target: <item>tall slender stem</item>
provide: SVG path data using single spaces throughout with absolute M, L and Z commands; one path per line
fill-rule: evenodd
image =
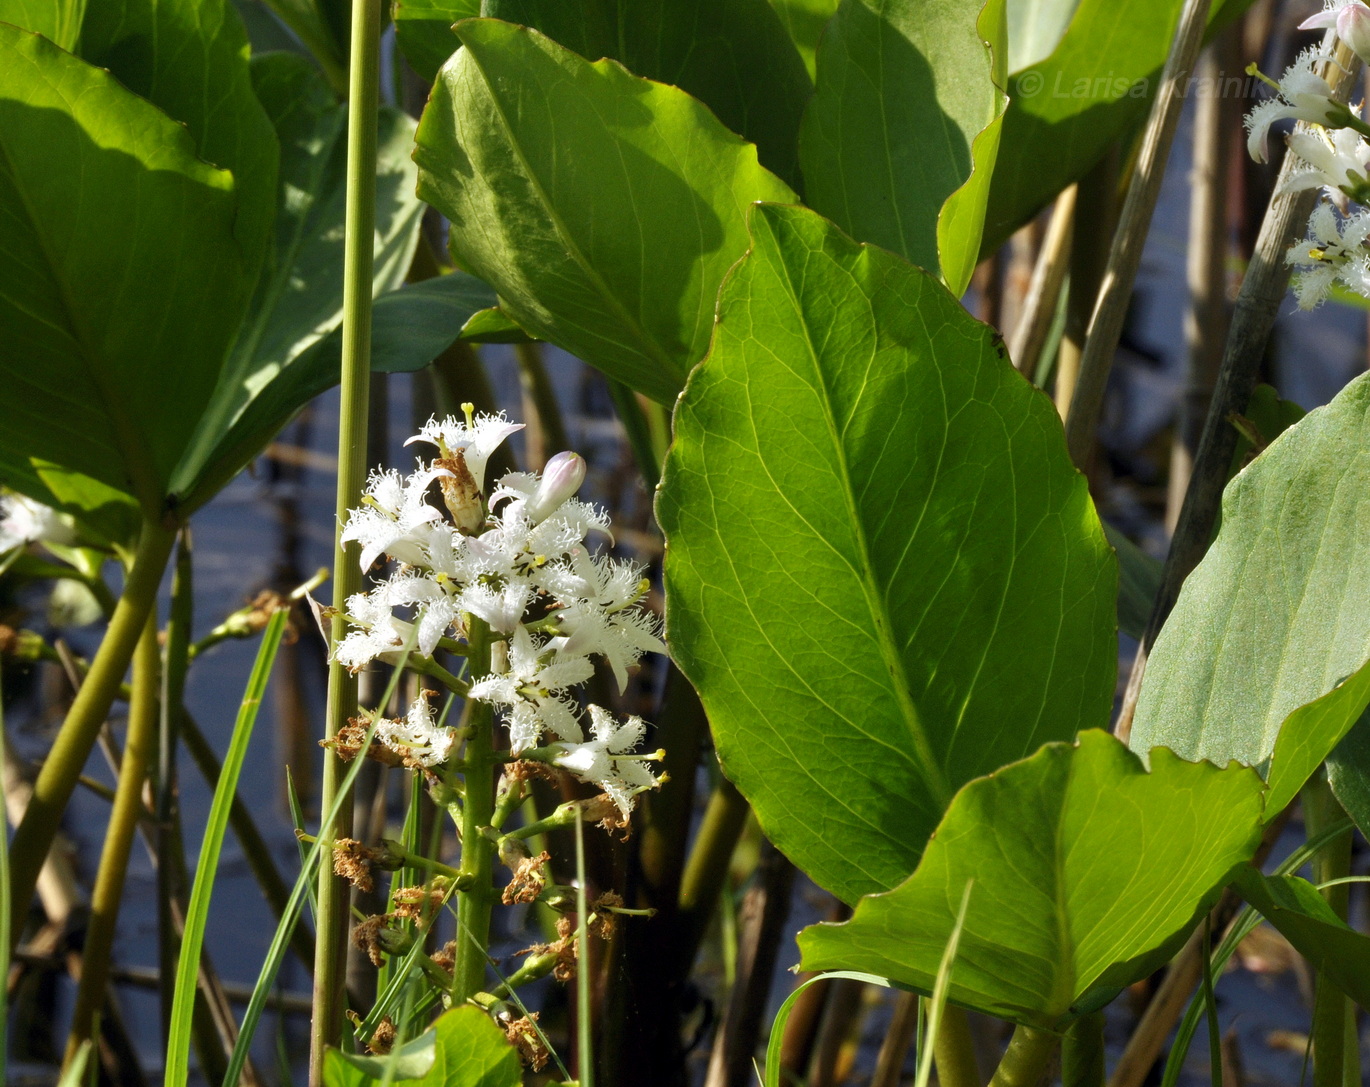
M 1288 286 L 1290 270 L 1284 258 L 1287 249 L 1304 228 L 1317 198 L 1316 191 L 1283 192 L 1272 199 L 1261 225 L 1260 234 L 1237 299 L 1220 369 L 1192 470 L 1191 481 L 1180 510 L 1157 597 L 1137 652 L 1114 731 L 1125 742 L 1129 737 L 1149 653 L 1180 592 L 1180 588 L 1208 548 L 1237 437 L 1229 415 L 1244 411 L 1255 385 L 1262 356 L 1277 313 Z M 1361 61 L 1343 45 L 1337 44 L 1332 30 L 1327 31 L 1321 50 L 1329 54 L 1336 46 L 1335 61 L 1326 73 L 1335 98 L 1344 103 L 1361 71 Z M 1284 161 L 1277 184 L 1277 193 L 1298 166 L 1298 158 L 1289 152 Z
M 174 566 L 171 605 L 167 623 L 155 766 L 153 775 L 155 798 L 155 843 L 158 896 L 159 988 L 164 1046 L 168 1039 L 180 938 L 174 921 L 173 904 L 183 900 L 186 888 L 179 878 L 184 864 L 178 824 L 176 770 L 181 705 L 188 667 L 193 610 L 193 584 L 191 539 L 188 527 L 182 533 Z
M 69 1066 L 83 1042 L 92 1037 L 95 1019 L 104 1001 L 118 915 L 132 843 L 142 809 L 142 791 L 156 739 L 158 721 L 159 655 L 156 617 L 149 611 L 133 660 L 133 683 L 128 722 L 128 731 L 117 787 L 91 901 L 91 916 L 84 946 L 82 971 L 64 1064 Z
M 1344 1080 L 1349 1080 L 1347 1061 L 1359 1064 L 1356 1046 L 1347 1046 L 1347 1019 L 1354 1009 L 1340 987 L 1324 971 L 1319 970 L 1316 977 L 1312 1033 L 1313 1037 L 1314 1087 L 1342 1087 Z M 1345 812 L 1333 794 L 1324 772 L 1320 771 L 1305 787 L 1302 794 L 1306 829 L 1312 839 L 1334 824 L 1345 819 Z M 1313 861 L 1314 877 L 1319 884 L 1350 875 L 1352 855 L 1352 831 L 1350 827 L 1319 850 Z M 1348 915 L 1350 885 L 1344 883 L 1323 889 L 1323 897 L 1343 921 Z M 1361 1080 L 1356 1066 L 1353 1083 Z
M 1166 164 L 1180 118 L 1188 81 L 1201 47 L 1212 0 L 1185 0 L 1180 21 L 1161 79 L 1161 83 L 1143 139 L 1140 156 L 1109 257 L 1108 270 L 1091 321 L 1079 375 L 1066 422 L 1067 442 L 1074 464 L 1087 471 L 1094 444 L 1094 436 L 1112 362 L 1122 332 L 1151 219 L 1160 195 Z
M 33 795 L 12 841 L 10 882 L 12 917 L 9 942 L 15 945 L 41 870 L 64 811 L 116 695 L 154 603 L 161 578 L 175 538 L 174 530 L 146 521 L 122 594 L 89 672 L 77 694 L 33 788 Z
M 344 256 L 343 337 L 334 564 L 334 605 L 339 607 L 362 587 L 357 547 L 344 545 L 340 535 L 346 509 L 357 501 L 366 477 L 366 433 L 368 409 L 376 179 L 376 158 L 381 0 L 354 0 L 352 7 Z M 309 1081 L 311 1087 L 322 1087 L 325 1046 L 337 1043 L 341 1035 L 346 948 L 347 888 L 326 863 L 319 866 L 318 931 L 315 959 Z M 331 736 L 356 713 L 356 682 L 342 665 L 333 660 L 329 673 L 326 731 Z M 341 769 L 336 754 L 325 751 L 321 790 L 321 811 L 329 812 L 337 795 Z M 319 829 L 323 839 L 344 838 L 350 829 L 351 806 L 343 803 L 332 825 Z M 345 635 L 345 618 L 335 613 L 330 636 L 335 645 Z
M 492 821 L 495 803 L 495 768 L 492 707 L 488 703 L 469 701 L 467 723 L 471 733 L 465 749 L 465 795 L 462 813 L 462 874 L 469 877 L 472 885 L 459 891 L 453 987 L 454 1003 L 460 1004 L 484 988 L 488 956 L 489 927 L 495 894 L 493 883 L 494 844 L 481 833 Z M 474 680 L 489 674 L 491 665 L 491 643 L 488 627 L 477 617 L 468 616 L 470 655 L 468 659 Z

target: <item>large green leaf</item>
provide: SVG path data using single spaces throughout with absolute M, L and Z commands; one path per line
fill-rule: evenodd
M 463 273 L 456 272 L 406 286 L 377 298 L 373 312 L 371 368 L 378 372 L 410 372 L 428 364 L 457 339 L 476 314 L 490 312 L 498 303 L 493 289 L 481 281 Z
M 158 106 L 189 129 L 199 157 L 234 174 L 240 209 L 235 233 L 249 271 L 255 274 L 266 254 L 274 217 L 278 150 L 272 126 L 254 92 L 249 66 L 250 48 L 244 26 L 229 0 L 98 0 L 87 5 L 77 52 L 91 64 L 110 69 L 126 87 Z M 218 365 L 219 359 L 197 360 L 200 365 Z
M 1081 0 L 1007 0 L 1007 10 L 1009 45 L 1008 56 L 1008 70 L 1014 73 L 1048 58 L 1060 43 Z
M 213 389 L 220 363 L 241 318 L 252 285 L 234 231 L 238 211 L 233 176 L 199 160 L 187 129 L 120 85 L 109 73 L 88 65 L 36 35 L 0 25 L 0 406 L 7 422 L 0 440 L 0 472 L 4 482 L 43 501 L 53 497 L 39 470 L 65 477 L 79 491 L 82 474 L 113 491 L 136 495 L 149 515 L 160 515 L 166 481 Z
M 896 890 L 862 899 L 848 924 L 811 926 L 798 936 L 805 970 L 853 969 L 880 974 L 919 990 L 930 992 L 967 883 L 974 882 L 951 983 L 950 1000 L 1025 1024 L 1053 1028 L 1070 1015 L 1092 1011 L 1166 962 L 1217 896 L 1235 868 L 1250 858 L 1261 838 L 1262 783 L 1246 768 L 1184 762 L 1163 748 L 1153 752 L 1150 774 L 1124 745 L 1103 731 L 1082 732 L 1077 745 L 1052 744 L 1026 760 L 966 786 L 954 799 L 916 872 Z
M 407 59 L 416 72 L 426 81 L 433 82 L 438 71 L 461 44 L 452 32 L 452 25 L 463 19 L 480 16 L 481 0 L 396 0 L 393 7 L 396 38 Z
M 339 379 L 339 351 L 310 350 L 338 328 L 342 316 L 346 114 L 313 66 L 301 56 L 279 53 L 266 55 L 253 62 L 254 83 L 276 129 L 283 150 L 279 204 L 271 266 L 261 280 L 251 310 L 223 371 L 214 397 L 172 481 L 173 492 L 191 509 L 203 502 L 265 445 L 297 409 Z M 402 282 L 413 256 L 423 206 L 415 194 L 416 170 L 410 158 L 415 123 L 396 109 L 382 108 L 378 118 L 374 291 L 391 291 Z
M 1320 972 L 1325 972 L 1344 993 L 1370 1010 L 1370 939 L 1341 920 L 1314 886 L 1297 877 L 1265 876 L 1254 867 L 1243 866 L 1236 881 L 1237 890 L 1256 909 Z
M 883 246 L 942 276 L 955 294 L 964 292 L 976 262 L 1006 99 L 1002 88 L 1007 47 L 1003 0 L 845 0 L 823 35 L 817 58 L 817 89 L 804 119 L 801 156 L 807 202 L 858 239 Z
M 996 339 L 934 279 L 886 251 L 857 244 L 807 209 L 759 205 L 752 213 L 753 248 L 722 289 L 715 340 L 678 405 L 657 512 L 667 538 L 668 635 L 677 661 L 703 697 L 725 770 L 747 796 L 771 839 L 818 882 L 847 900 L 891 887 L 913 869 L 929 835 L 960 784 L 1108 718 L 1114 685 L 1116 565 L 1049 400 L 1013 370 Z
M 772 6 L 776 11 L 799 52 L 811 79 L 815 76 L 817 47 L 825 27 L 839 6 L 839 0 L 771 0 Z
M 329 1087 L 372 1087 L 377 1083 L 406 1087 L 518 1087 L 522 1082 L 522 1068 L 517 1052 L 486 1013 L 476 1007 L 464 1005 L 442 1015 L 431 1030 L 388 1057 L 363 1057 L 346 1055 L 332 1048 L 326 1052 L 324 1083 Z
M 1327 406 L 1311 413 L 1287 430 L 1229 484 L 1222 503 L 1222 527 L 1212 548 L 1189 578 L 1150 656 L 1133 723 L 1132 745 L 1138 751 L 1164 745 L 1187 757 L 1222 762 L 1234 759 L 1269 774 L 1271 815 L 1288 802 L 1370 702 L 1370 444 L 1370 376 L 1361 376 Z
M 724 128 L 699 102 L 678 90 L 634 77 L 612 60 L 591 64 L 537 32 L 494 20 L 478 19 L 457 24 L 464 47 L 441 72 L 416 136 L 420 195 L 451 219 L 450 250 L 461 266 L 497 288 L 504 310 L 531 334 L 563 347 L 620 380 L 662 401 L 672 399 L 707 348 L 718 286 L 727 270 L 746 250 L 745 208 L 756 199 L 793 200 L 793 192 L 756 163 L 755 149 Z
M 75 48 L 88 0 L 0 0 L 0 21 L 43 35 L 69 52 Z
M 1184 0 L 1082 0 L 1064 36 L 1050 57 L 1014 74 L 1008 87 L 1009 101 L 994 175 L 982 249 L 990 253 L 1065 187 L 1081 177 L 1114 142 L 1125 136 L 1146 117 Z M 1210 18 L 1211 32 L 1238 16 L 1253 0 L 1213 0 Z
M 616 59 L 638 76 L 677 86 L 706 104 L 725 125 L 756 145 L 760 162 L 796 188 L 799 184 L 798 135 L 805 105 L 813 91 L 810 76 L 781 19 L 766 0 L 483 0 L 481 14 L 533 27 L 590 60 L 606 57 Z

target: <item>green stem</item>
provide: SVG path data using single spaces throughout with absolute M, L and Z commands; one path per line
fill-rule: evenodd
M 721 778 L 708 803 L 682 878 L 679 905 L 682 918 L 682 962 L 691 962 L 720 892 L 725 884 L 728 866 L 750 811 L 748 802 L 728 779 Z
M 157 590 L 175 538 L 175 532 L 151 521 L 145 522 L 122 595 L 89 672 L 81 686 L 38 777 L 27 810 L 12 840 L 10 881 L 12 916 L 10 934 L 11 948 L 17 942 L 39 874 L 64 811 L 111 706 L 120 689 L 123 676 L 155 602 Z
M 947 1004 L 943 1010 L 933 1048 L 938 1081 L 941 1087 L 979 1087 L 981 1080 L 975 1057 L 975 1046 L 965 1009 Z
M 1063 1041 L 1062 1068 L 1062 1087 L 1104 1087 L 1106 1073 L 1104 1031 L 1105 1020 L 1102 1011 L 1081 1016 L 1072 1022 Z
M 179 744 L 179 714 L 189 662 L 190 636 L 193 617 L 192 553 L 189 529 L 184 529 L 175 559 L 170 612 L 167 625 L 157 741 L 157 757 L 154 771 L 156 864 L 158 893 L 159 987 L 164 1046 L 168 1040 L 180 938 L 173 920 L 172 903 L 183 901 L 186 890 L 179 877 L 184 865 L 182 850 L 178 832 L 176 755 Z
M 1323 970 L 1317 973 L 1312 1027 L 1314 1070 L 1314 1087 L 1341 1087 L 1350 1074 L 1349 1064 L 1358 1065 L 1358 1052 L 1346 1046 L 1347 1018 L 1352 1012 L 1348 998 Z M 1305 824 L 1309 838 L 1315 837 L 1327 827 L 1345 818 L 1345 812 L 1331 791 L 1325 773 L 1320 771 L 1303 789 Z M 1348 828 L 1323 846 L 1313 858 L 1314 879 L 1319 884 L 1350 875 L 1353 832 Z M 1348 913 L 1350 884 L 1343 883 L 1323 889 L 1322 894 L 1339 917 L 1345 921 Z M 1355 1082 L 1360 1082 L 1359 1070 L 1354 1070 Z
M 497 762 L 493 750 L 493 716 L 490 704 L 472 701 L 467 703 L 469 736 L 465 751 L 465 796 L 461 815 L 462 873 L 472 884 L 458 893 L 456 950 L 452 984 L 454 1004 L 462 1004 L 484 987 L 488 956 L 489 929 L 495 894 L 493 879 L 495 845 L 482 831 L 491 824 L 494 815 Z M 488 628 L 479 618 L 468 616 L 471 673 L 474 681 L 489 674 L 491 666 L 491 641 Z
M 133 691 L 129 710 L 128 733 L 114 802 L 92 896 L 90 921 L 83 950 L 81 978 L 64 1063 L 68 1067 L 82 1044 L 93 1036 L 96 1018 L 104 1002 L 118 915 L 132 843 L 143 807 L 141 795 L 156 738 L 158 721 L 159 653 L 155 616 L 149 613 L 133 659 Z
M 1019 1025 L 1015 1029 L 1006 1052 L 990 1082 L 990 1087 L 1039 1087 L 1060 1039 L 1058 1035 L 1041 1029 Z
M 352 6 L 343 286 L 342 350 L 334 561 L 334 606 L 340 608 L 362 585 L 357 545 L 344 546 L 340 536 L 348 508 L 356 502 L 364 486 L 370 373 L 371 307 L 374 257 L 373 246 L 376 194 L 376 154 L 380 56 L 381 0 L 355 0 Z M 318 907 L 309 1076 L 310 1087 L 322 1087 L 325 1046 L 341 1041 L 345 970 L 348 888 L 326 863 L 319 868 Z M 357 683 L 342 664 L 330 662 L 325 736 L 333 736 L 356 713 Z M 341 763 L 333 751 L 324 751 L 320 810 L 329 812 L 338 797 Z M 349 835 L 352 806 L 343 802 L 331 824 L 320 828 L 320 837 L 337 839 Z M 346 620 L 338 613 L 332 621 L 331 640 L 335 646 L 346 634 Z

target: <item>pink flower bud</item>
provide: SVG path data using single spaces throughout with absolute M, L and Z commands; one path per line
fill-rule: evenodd
M 1335 26 L 1337 35 L 1344 43 L 1364 61 L 1370 64 L 1370 8 L 1361 0 L 1351 0 L 1342 7 L 1322 12 L 1300 23 L 1300 29 L 1321 29 Z
M 540 523 L 576 493 L 583 482 L 586 472 L 586 461 L 575 452 L 567 451 L 556 454 L 547 463 L 536 491 L 525 505 L 524 514 L 535 524 Z

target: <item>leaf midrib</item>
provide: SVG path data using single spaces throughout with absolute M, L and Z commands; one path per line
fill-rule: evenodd
M 783 258 L 778 262 L 783 271 L 787 293 L 793 304 L 813 368 L 816 387 L 822 394 L 822 414 L 838 465 L 843 496 L 856 541 L 859 578 L 874 631 L 874 638 L 891 681 L 890 686 L 915 749 L 915 763 L 936 804 L 944 810 L 951 800 L 951 789 L 934 755 L 931 744 L 909 692 L 909 681 L 902 657 L 891 639 L 893 628 L 883 595 L 873 591 L 877 588 L 863 516 L 854 499 L 853 478 L 831 408 L 833 399 L 797 293 L 788 264 Z M 867 246 L 859 248 L 858 263 L 867 261 Z M 856 279 L 850 270 L 841 268 L 849 278 Z

